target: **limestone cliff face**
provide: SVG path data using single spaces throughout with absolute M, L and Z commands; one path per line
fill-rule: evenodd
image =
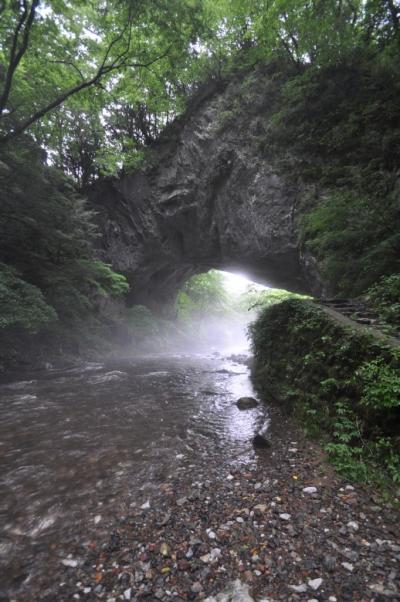
M 296 223 L 298 201 L 303 191 L 301 187 L 290 184 L 271 163 L 262 158 L 257 142 L 268 105 L 268 77 L 259 74 L 251 84 L 251 100 L 236 113 L 238 81 L 233 81 L 222 89 L 210 87 L 197 96 L 185 116 L 164 135 L 153 151 L 154 167 L 146 172 L 99 184 L 92 192 L 91 201 L 97 210 L 103 235 L 101 244 L 103 257 L 128 276 L 132 289 L 132 302 L 151 305 L 169 303 L 180 285 L 193 274 L 212 268 L 241 270 L 260 282 L 293 290 L 318 290 L 320 286 L 312 260 L 300 257 Z

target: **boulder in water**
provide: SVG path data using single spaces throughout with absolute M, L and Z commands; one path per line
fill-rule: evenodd
M 255 398 L 251 397 L 242 397 L 238 399 L 236 403 L 237 407 L 241 410 L 245 410 L 254 408 L 254 407 L 258 406 L 258 402 Z
M 266 449 L 271 447 L 271 443 L 263 436 L 259 434 L 257 434 L 252 438 L 252 443 L 255 448 L 262 449 Z

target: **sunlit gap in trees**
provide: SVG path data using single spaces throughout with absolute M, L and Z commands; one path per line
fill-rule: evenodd
M 260 297 L 267 291 L 272 289 L 252 281 L 244 274 L 213 270 L 209 272 L 195 275 L 187 281 L 179 292 L 176 303 L 176 313 L 177 327 L 183 331 L 195 345 L 207 350 L 240 352 L 248 349 L 247 331 L 249 323 L 255 318 L 257 305 L 260 301 Z

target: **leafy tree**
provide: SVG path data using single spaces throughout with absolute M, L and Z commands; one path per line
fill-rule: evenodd
M 281 289 L 275 289 L 271 288 L 263 290 L 258 290 L 254 286 L 250 285 L 247 290 L 240 297 L 238 301 L 237 308 L 242 311 L 246 311 L 259 310 L 284 301 L 290 299 L 307 299 L 309 297 Z
M 57 314 L 62 321 L 81 319 L 96 308 L 96 295 L 117 295 L 126 292 L 128 286 L 124 277 L 113 272 L 109 266 L 93 257 L 93 243 L 97 235 L 93 220 L 93 212 L 87 209 L 84 199 L 77 195 L 69 180 L 59 171 L 44 164 L 42 153 L 29 139 L 25 139 L 23 145 L 4 150 L 0 154 L 0 183 L 2 191 L 2 202 L 0 206 L 0 259 L 4 264 L 13 266 L 17 271 L 18 277 L 26 283 L 27 291 L 38 290 L 37 299 L 39 304 L 41 293 L 46 304 L 52 308 L 53 317 Z
M 178 295 L 177 304 L 177 314 L 178 318 L 203 318 L 212 315 L 224 313 L 227 309 L 228 297 L 223 282 L 223 276 L 219 271 L 212 270 L 206 273 L 196 275 L 188 280 Z
M 13 328 L 18 327 L 34 333 L 44 325 L 57 319 L 57 315 L 54 309 L 46 303 L 43 294 L 37 287 L 30 284 L 21 279 L 17 271 L 1 263 L 0 264 L 0 331 L 6 328 Z

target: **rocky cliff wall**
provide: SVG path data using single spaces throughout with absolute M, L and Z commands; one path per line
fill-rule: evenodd
M 243 271 L 258 282 L 292 290 L 322 292 L 312 259 L 300 256 L 297 224 L 299 200 L 304 192 L 303 185 L 290 183 L 259 151 L 260 132 L 265 136 L 265 116 L 268 112 L 269 73 L 258 72 L 244 79 L 237 79 L 224 86 L 211 85 L 197 96 L 188 111 L 161 139 L 152 151 L 152 169 L 116 180 L 103 181 L 93 189 L 90 198 L 99 214 L 99 221 L 103 235 L 101 244 L 103 257 L 128 276 L 131 286 L 131 302 L 152 306 L 169 305 L 179 287 L 193 274 L 213 268 Z

